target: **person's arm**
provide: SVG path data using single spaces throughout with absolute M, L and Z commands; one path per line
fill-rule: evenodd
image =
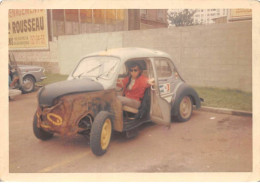
M 147 88 L 154 85 L 155 83 L 155 82 L 154 78 L 148 79 L 150 78 L 145 77 L 144 82 L 145 80 L 145 88 Z
M 126 78 L 120 80 L 119 78 L 117 81 L 117 86 L 122 88 L 126 88 L 125 87 L 127 83 L 129 78 L 128 77 L 124 77 Z
M 149 85 L 150 86 L 156 85 L 155 84 L 155 79 L 153 78 L 149 79 L 148 78 L 147 82 Z
M 11 86 L 12 88 L 19 79 L 19 77 L 15 76 L 11 83 L 9 84 L 10 88 Z

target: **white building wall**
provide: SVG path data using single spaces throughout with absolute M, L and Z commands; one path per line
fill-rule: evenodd
M 193 18 L 195 25 L 196 23 L 199 24 L 211 24 L 215 22 L 211 19 L 225 16 L 228 16 L 229 10 L 227 9 L 197 9 L 197 11 L 194 15 Z

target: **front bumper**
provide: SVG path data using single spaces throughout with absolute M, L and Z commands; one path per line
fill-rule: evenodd
M 44 77 L 40 77 L 40 79 L 41 81 L 47 78 L 46 76 L 42 76 Z

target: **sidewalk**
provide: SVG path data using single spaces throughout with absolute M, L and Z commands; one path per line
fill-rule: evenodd
M 237 110 L 229 109 L 225 108 L 221 108 L 209 107 L 203 106 L 197 111 L 202 111 L 211 112 L 225 114 L 235 115 L 242 116 L 248 116 L 252 117 L 252 112 Z

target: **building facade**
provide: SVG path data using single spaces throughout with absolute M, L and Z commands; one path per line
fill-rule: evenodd
M 141 9 L 140 12 L 140 19 L 141 23 L 140 25 L 140 29 L 152 29 L 157 28 L 168 27 L 167 16 L 167 9 Z
M 252 20 L 252 10 L 250 9 L 193 9 L 196 11 L 193 16 L 192 18 L 195 25 L 206 24 L 221 23 L 225 23 L 239 21 Z M 183 11 L 183 9 L 171 9 L 173 10 L 169 10 L 169 11 L 178 13 Z
M 214 23 L 213 19 L 220 17 L 227 17 L 229 14 L 229 9 L 197 9 L 196 12 L 193 17 L 193 20 L 195 24 L 210 24 Z
M 45 23 L 44 29 L 48 35 L 46 40 L 51 41 L 59 36 L 64 35 L 74 35 L 90 33 L 112 32 L 119 31 L 137 30 L 144 29 L 151 29 L 163 27 L 168 27 L 167 18 L 167 9 L 149 9 L 145 10 L 141 9 L 51 9 L 47 10 L 41 9 L 42 10 L 26 9 L 10 9 L 9 12 L 9 34 L 11 32 L 15 34 L 18 38 L 22 33 L 17 33 L 11 31 L 13 31 L 20 27 L 20 22 L 27 27 L 31 26 L 36 23 L 28 21 L 34 21 L 41 20 L 40 24 L 41 23 Z M 26 32 L 23 32 L 24 37 L 27 37 Z

